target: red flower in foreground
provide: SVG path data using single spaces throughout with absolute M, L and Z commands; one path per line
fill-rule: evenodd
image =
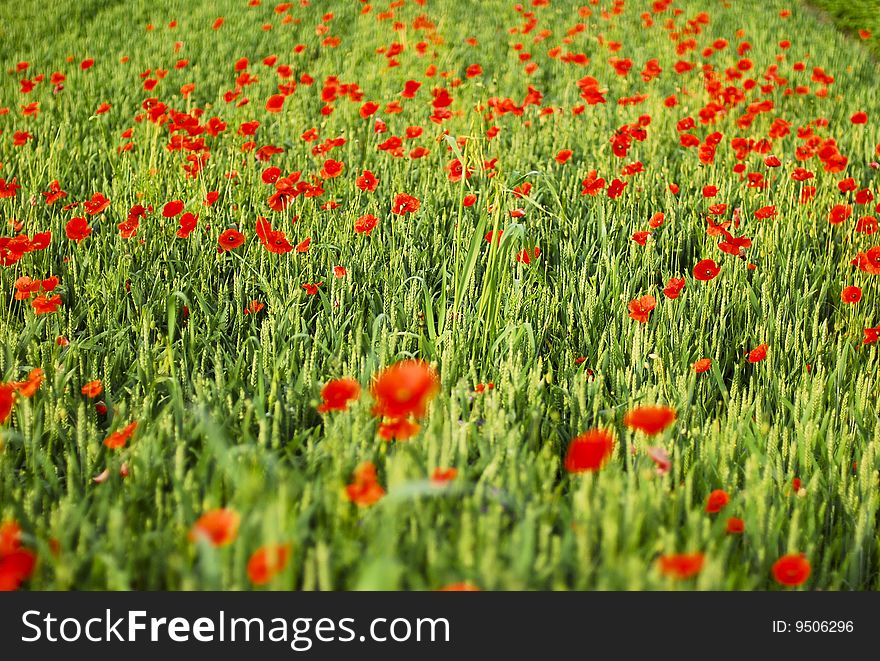
M 627 412 L 623 420 L 624 424 L 630 428 L 642 431 L 650 435 L 654 435 L 662 431 L 676 420 L 677 415 L 675 410 L 666 406 L 660 405 L 655 405 L 651 406 L 644 406 L 635 408 Z
M 693 270 L 693 275 L 695 279 L 702 281 L 709 281 L 715 278 L 720 272 L 720 268 L 714 260 L 708 259 L 704 259 L 696 264 Z
M 845 303 L 850 304 L 854 304 L 860 301 L 862 296 L 862 289 L 856 286 L 849 286 L 844 288 L 841 294 L 841 300 Z
M 174 200 L 166 203 L 163 207 L 162 213 L 163 217 L 168 218 L 174 217 L 178 215 L 183 211 L 184 207 L 183 201 L 179 200 Z
M 693 553 L 664 555 L 659 558 L 658 565 L 659 569 L 662 574 L 676 579 L 683 580 L 696 576 L 701 571 L 704 564 L 705 557 L 702 553 L 697 552 Z
M 656 300 L 652 295 L 647 295 L 631 301 L 628 306 L 629 310 L 629 317 L 641 323 L 647 323 L 650 313 L 656 306 Z
M 267 101 L 265 107 L 268 112 L 275 113 L 281 112 L 283 105 L 285 97 L 280 94 L 275 94 L 270 97 Z
M 458 474 L 458 470 L 455 468 L 443 468 L 437 467 L 433 472 L 430 479 L 433 483 L 442 484 L 455 480 Z
M 12 384 L 0 384 L 0 424 L 5 423 L 10 417 L 13 407 L 15 399 L 15 388 Z
M 80 242 L 89 236 L 92 230 L 85 217 L 75 217 L 68 222 L 65 227 L 65 232 L 68 239 L 78 242 Z
M 753 363 L 761 362 L 766 358 L 768 349 L 769 348 L 767 344 L 762 344 L 748 352 L 747 356 L 748 362 Z
M 133 421 L 122 429 L 114 432 L 107 436 L 103 442 L 106 447 L 113 449 L 117 449 L 123 447 L 132 437 L 137 427 L 137 421 Z
M 323 165 L 320 175 L 323 179 L 334 178 L 340 176 L 344 168 L 344 164 L 343 162 L 330 159 L 326 159 Z
M 424 416 L 428 402 L 436 395 L 439 386 L 437 374 L 428 363 L 418 360 L 405 360 L 392 365 L 381 372 L 375 379 L 371 388 L 371 393 L 376 403 L 373 410 L 374 415 L 397 419 L 413 416 L 419 418 Z
M 56 312 L 58 308 L 62 303 L 60 295 L 56 295 L 49 297 L 41 295 L 30 301 L 36 315 L 42 315 Z
M 693 369 L 695 373 L 704 373 L 708 371 L 711 367 L 712 361 L 708 358 L 701 358 L 693 363 Z
M 663 291 L 665 296 L 670 299 L 677 299 L 681 292 L 685 287 L 686 282 L 683 278 L 671 277 L 668 281 L 666 286 Z
M 420 207 L 420 201 L 413 196 L 403 193 L 401 193 L 396 195 L 391 211 L 397 215 L 403 215 L 417 211 Z
M 89 398 L 97 398 L 103 391 L 103 385 L 101 380 L 94 380 L 85 384 L 81 389 L 82 394 Z
M 385 494 L 385 490 L 378 482 L 376 468 L 372 462 L 364 462 L 355 469 L 353 482 L 346 486 L 346 494 L 349 500 L 359 506 L 369 506 L 379 501 Z
M 215 547 L 225 546 L 233 542 L 237 536 L 240 522 L 240 515 L 233 510 L 224 508 L 212 510 L 202 515 L 193 526 L 189 534 L 190 541 L 196 541 L 202 538 Z
M 110 206 L 110 200 L 106 198 L 101 192 L 94 194 L 90 200 L 83 202 L 83 206 L 89 215 L 96 215 L 102 212 Z
M 224 252 L 238 248 L 244 243 L 245 236 L 237 230 L 233 229 L 226 229 L 220 236 L 218 240 L 221 247 L 221 251 Z
M 356 184 L 358 188 L 366 192 L 374 192 L 378 184 L 378 180 L 370 170 L 364 170 L 362 175 L 356 178 Z
M 730 499 L 728 494 L 723 489 L 716 489 L 711 492 L 707 498 L 705 509 L 706 513 L 717 513 L 727 505 Z
M 321 413 L 332 411 L 345 411 L 349 402 L 358 399 L 361 390 L 360 385 L 354 378 L 347 377 L 329 381 L 321 390 L 322 404 L 318 405 L 317 411 Z
M 247 565 L 247 571 L 250 581 L 255 585 L 265 585 L 285 569 L 289 561 L 292 549 L 292 544 L 270 544 L 261 547 L 252 554 Z
M 565 469 L 570 473 L 590 472 L 599 470 L 612 454 L 614 443 L 614 438 L 610 431 L 596 428 L 588 431 L 574 438 L 569 445 L 565 459 Z
M 36 562 L 36 555 L 31 551 L 22 547 L 20 542 L 21 532 L 20 526 L 14 521 L 8 521 L 0 525 L 0 591 L 13 591 L 18 589 L 24 581 L 28 579 L 33 572 Z
M 842 204 L 838 204 L 833 206 L 829 214 L 828 219 L 831 224 L 838 224 L 842 223 L 852 216 L 852 207 Z
M 772 573 L 775 580 L 779 583 L 785 586 L 797 586 L 802 584 L 809 578 L 811 571 L 811 566 L 809 562 L 803 554 L 788 554 L 779 558 L 772 566 Z
M 20 395 L 26 398 L 30 398 L 34 396 L 42 384 L 44 374 L 42 368 L 34 368 L 29 373 L 26 381 L 16 382 L 10 384 Z
M 405 441 L 414 436 L 420 431 L 421 427 L 419 424 L 407 418 L 395 418 L 382 423 L 379 427 L 378 432 L 379 436 L 385 440 L 390 442 L 392 440 Z
M 373 214 L 366 214 L 355 220 L 355 231 L 360 234 L 369 235 L 376 226 L 378 221 L 378 219 Z

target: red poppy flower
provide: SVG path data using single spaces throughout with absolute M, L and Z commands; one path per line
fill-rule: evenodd
M 709 281 L 715 278 L 720 272 L 720 268 L 714 260 L 708 259 L 704 259 L 696 264 L 693 270 L 693 275 L 695 279 L 702 281 Z
M 803 554 L 788 554 L 779 558 L 772 566 L 772 574 L 775 580 L 782 585 L 787 586 L 798 586 L 802 584 L 809 578 L 811 571 L 811 566 L 809 562 Z
M 0 525 L 0 591 L 15 591 L 29 578 L 33 571 L 36 563 L 36 557 L 33 552 L 21 546 L 21 529 L 16 521 L 7 521 Z
M 758 209 L 753 214 L 756 219 L 762 219 L 762 220 L 771 218 L 776 215 L 776 207 L 772 205 L 768 205 L 770 206 L 765 206 Z
M 374 192 L 376 189 L 378 184 L 378 180 L 370 170 L 364 170 L 362 175 L 356 178 L 356 184 L 359 189 L 366 192 Z
M 78 242 L 80 242 L 86 238 L 91 234 L 92 229 L 89 225 L 85 217 L 76 217 L 67 222 L 65 228 L 65 232 L 68 239 Z
M 400 193 L 396 195 L 391 211 L 397 215 L 403 215 L 417 211 L 420 207 L 420 201 L 413 196 L 404 193 Z
M 226 546 L 232 543 L 237 536 L 240 523 L 240 517 L 238 513 L 230 509 L 216 509 L 207 512 L 200 517 L 193 526 L 189 534 L 190 541 L 204 540 L 213 546 L 218 547 Z
M 366 214 L 356 219 L 355 224 L 355 232 L 362 234 L 369 235 L 376 226 L 378 221 L 378 219 L 373 214 Z
M 458 474 L 458 470 L 455 468 L 441 468 L 439 467 L 434 469 L 431 475 L 431 481 L 438 484 L 444 484 L 455 480 Z
M 666 286 L 663 291 L 665 296 L 670 299 L 677 299 L 682 291 L 685 287 L 686 281 L 682 278 L 671 277 L 668 281 Z
M 844 303 L 851 304 L 857 303 L 861 300 L 862 294 L 861 288 L 854 286 L 847 286 L 842 291 L 841 298 Z
M 598 428 L 589 430 L 573 439 L 569 445 L 565 459 L 565 469 L 570 473 L 592 472 L 601 469 L 613 452 L 614 438 L 610 431 Z
M 658 563 L 659 570 L 662 574 L 678 580 L 685 580 L 693 577 L 699 574 L 703 567 L 705 559 L 704 554 L 697 552 L 695 553 L 675 554 L 660 556 Z
M 239 247 L 244 243 L 245 238 L 243 234 L 237 230 L 233 229 L 227 229 L 219 236 L 219 242 L 222 252 L 230 251 Z
M 693 369 L 695 373 L 704 373 L 708 371 L 711 367 L 712 361 L 708 358 L 702 358 L 693 363 Z
M 179 227 L 176 233 L 177 238 L 186 239 L 196 227 L 198 219 L 197 215 L 187 212 L 182 215 L 179 220 Z
M 323 179 L 336 178 L 342 174 L 344 167 L 344 163 L 342 162 L 331 159 L 327 159 L 323 165 L 320 175 Z
M 540 248 L 536 246 L 530 251 L 526 249 L 521 250 L 516 256 L 516 261 L 527 265 L 540 256 L 541 252 Z M 503 230 L 499 230 L 499 241 Z
M 4 424 L 9 418 L 11 414 L 15 400 L 15 388 L 10 384 L 1 383 L 0 386 L 0 424 Z
M 568 149 L 564 149 L 559 151 L 555 157 L 555 159 L 558 163 L 563 164 L 569 160 L 573 154 L 572 150 Z
M 67 193 L 60 188 L 60 184 L 57 180 L 53 180 L 50 184 L 50 191 L 41 193 L 46 197 L 46 204 L 47 206 L 52 204 L 60 199 L 67 197 Z
M 247 565 L 247 573 L 250 581 L 257 586 L 264 585 L 268 583 L 285 569 L 289 561 L 292 549 L 292 544 L 271 544 L 260 547 L 252 554 Z
M 747 353 L 748 362 L 753 363 L 761 362 L 766 358 L 769 346 L 766 344 L 762 344 Z
M 829 214 L 828 219 L 831 224 L 838 224 L 842 223 L 852 216 L 852 207 L 844 204 L 838 204 L 833 206 Z
M 270 97 L 265 104 L 265 108 L 267 112 L 274 113 L 279 113 L 283 109 L 283 105 L 285 98 L 282 94 L 275 94 Z
M 378 435 L 386 441 L 396 440 L 399 441 L 405 441 L 413 437 L 421 430 L 421 426 L 416 422 L 409 418 L 395 418 L 387 419 L 381 423 L 378 429 Z
M 133 421 L 123 428 L 110 434 L 104 439 L 103 444 L 107 447 L 113 449 L 118 449 L 122 447 L 131 439 L 137 427 L 137 421 Z
M 734 517 L 730 517 L 726 523 L 726 527 L 725 531 L 729 534 L 743 534 L 745 527 L 744 521 L 740 518 Z
M 89 382 L 82 386 L 81 393 L 88 398 L 96 398 L 103 392 L 104 388 L 101 380 L 95 380 Z
M 851 123 L 855 125 L 866 124 L 868 120 L 868 115 L 863 111 L 858 111 L 851 116 Z
M 49 297 L 42 295 L 30 301 L 36 315 L 42 315 L 56 312 L 58 308 L 62 303 L 60 295 L 56 295 Z
M 162 214 L 165 218 L 169 218 L 174 217 L 178 215 L 183 211 L 184 207 L 183 201 L 179 200 L 174 200 L 166 203 L 163 207 Z
M 634 242 L 642 246 L 645 246 L 649 237 L 652 236 L 652 233 L 648 231 L 640 231 L 634 233 L 631 238 Z
M 728 494 L 723 489 L 716 489 L 711 492 L 707 498 L 705 509 L 706 513 L 717 513 L 727 505 L 730 499 Z
M 89 215 L 97 215 L 108 208 L 110 204 L 110 200 L 105 197 L 102 193 L 95 193 L 90 200 L 83 202 L 83 206 Z
M 656 306 L 656 300 L 652 295 L 647 295 L 629 302 L 629 317 L 641 323 L 647 323 L 650 313 Z
M 676 420 L 677 416 L 675 410 L 669 407 L 661 405 L 651 405 L 647 406 L 643 406 L 632 409 L 626 413 L 623 419 L 624 424 L 633 429 L 638 430 L 650 435 L 654 435 L 662 431 Z
M 375 402 L 374 415 L 395 419 L 402 419 L 410 416 L 423 417 L 428 403 L 436 394 L 439 388 L 438 377 L 433 368 L 424 361 L 414 360 L 404 360 L 390 366 L 378 374 L 371 387 L 371 393 Z
M 39 389 L 43 381 L 44 375 L 42 368 L 35 368 L 29 372 L 27 380 L 22 382 L 16 382 L 11 384 L 15 389 L 17 393 L 26 398 L 30 398 L 34 396 Z
M 4 179 L 0 179 L 0 199 L 7 198 L 14 198 L 16 194 L 17 190 L 22 187 L 16 183 L 16 179 L 14 178 L 8 182 Z
M 379 501 L 385 494 L 384 488 L 379 484 L 375 465 L 371 462 L 364 462 L 355 469 L 353 482 L 346 486 L 346 494 L 349 500 L 359 506 L 364 507 L 372 505 Z
M 352 378 L 347 377 L 329 381 L 321 390 L 321 395 L 323 402 L 317 407 L 317 411 L 321 413 L 332 411 L 345 411 L 349 402 L 357 400 L 360 394 L 361 389 L 359 383 Z

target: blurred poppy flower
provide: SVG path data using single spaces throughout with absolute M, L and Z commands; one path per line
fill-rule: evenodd
M 592 472 L 601 469 L 612 453 L 614 444 L 614 438 L 610 431 L 602 429 L 592 429 L 572 439 L 569 445 L 565 459 L 565 468 L 567 472 L 572 473 Z
M 236 539 L 240 523 L 240 515 L 232 509 L 223 508 L 209 511 L 202 515 L 193 526 L 189 534 L 190 541 L 204 540 L 213 546 L 220 547 L 229 545 Z
M 772 566 L 772 575 L 777 582 L 782 585 L 792 587 L 801 585 L 808 579 L 811 573 L 811 566 L 809 562 L 803 554 L 791 554 L 782 555 Z
M 292 544 L 270 544 L 261 547 L 252 554 L 247 564 L 247 573 L 250 581 L 257 586 L 265 585 L 285 569 L 289 561 L 292 549 Z
M 638 430 L 650 435 L 654 435 L 660 432 L 670 425 L 675 421 L 677 416 L 675 410 L 666 406 L 660 405 L 650 405 L 633 408 L 625 414 L 623 421 L 625 425 L 633 429 Z
M 323 401 L 317 408 L 317 412 L 324 413 L 330 411 L 343 411 L 347 409 L 349 402 L 357 400 L 361 392 L 360 384 L 352 378 L 347 377 L 329 381 L 321 390 L 321 396 Z
M 703 567 L 705 559 L 704 554 L 698 552 L 694 553 L 673 554 L 661 556 L 658 562 L 658 566 L 661 573 L 666 576 L 680 580 L 685 580 L 693 577 L 700 573 Z

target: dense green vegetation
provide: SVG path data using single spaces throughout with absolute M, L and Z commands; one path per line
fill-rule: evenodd
M 291 544 L 290 562 L 266 585 L 278 589 L 433 589 L 464 582 L 483 589 L 776 589 L 772 565 L 783 555 L 803 553 L 813 570 L 803 586 L 812 589 L 878 588 L 878 514 L 877 277 L 876 203 L 860 191 L 876 191 L 880 72 L 869 49 L 880 36 L 873 2 L 848 2 L 842 25 L 875 32 L 864 44 L 796 2 L 697 1 L 568 3 L 456 2 L 327 2 L 249 7 L 247 1 L 66 2 L 47 10 L 35 1 L 0 6 L 0 125 L 0 190 L 14 180 L 22 188 L 1 199 L 0 374 L 14 403 L 0 434 L 0 520 L 17 521 L 38 563 L 24 586 L 33 589 L 247 589 L 251 554 L 264 544 Z M 416 434 L 406 440 L 383 440 L 369 385 L 384 367 L 410 357 L 430 362 L 440 383 Z M 600 470 L 570 474 L 564 462 L 572 438 L 597 427 L 614 435 L 613 454 Z M 220 547 L 189 536 L 198 517 L 221 507 L 241 516 L 236 538 Z M 342 376 L 355 378 L 364 390 L 344 411 L 317 412 L 323 385 Z M 623 423 L 628 410 L 647 404 L 670 407 L 678 418 L 655 436 Z M 384 496 L 369 506 L 352 503 L 346 489 L 359 465 L 373 461 Z M 278 212 L 269 207 L 276 180 L 295 172 L 309 185 Z M 705 561 L 693 577 L 677 578 L 658 558 L 700 552 Z M 279 255 L 257 237 L 260 216 L 286 235 Z M 162 214 L 168 201 L 199 217 L 188 238 L 177 237 L 182 214 Z M 54 290 L 19 293 L 23 277 L 60 280 Z M 218 239 L 229 228 L 244 234 L 244 245 L 220 253 Z M 80 241 L 67 238 L 72 218 L 85 218 L 92 232 Z M 721 271 L 709 281 L 693 276 L 700 260 L 715 260 Z M 413 213 L 391 213 L 401 192 L 421 202 Z M 103 441 L 133 421 L 138 427 L 117 449 Z M 730 499 L 717 513 L 706 512 L 709 493 L 721 489 Z M 60 295 L 58 310 L 38 315 L 35 300 Z M 44 379 L 33 394 L 20 384 L 37 368 Z M 369 235 L 354 228 L 365 213 L 378 219 Z M 379 181 L 373 193 L 356 182 L 366 169 Z M 663 294 L 672 277 L 685 281 L 677 299 Z M 286 92 L 280 112 L 267 111 L 267 100 Z M 858 303 L 842 301 L 845 287 L 860 287 Z M 97 379 L 104 392 L 89 398 L 81 388 Z M 436 468 L 458 471 L 449 481 L 431 480 Z M 47 205 L 53 180 L 68 195 Z M 408 80 L 422 83 L 411 99 L 401 95 Z M 327 159 L 345 164 L 339 177 L 327 171 Z M 43 250 L 31 240 L 47 230 L 52 236 Z M 669 454 L 669 470 L 650 459 Z M 733 516 L 745 532 L 727 532 Z

